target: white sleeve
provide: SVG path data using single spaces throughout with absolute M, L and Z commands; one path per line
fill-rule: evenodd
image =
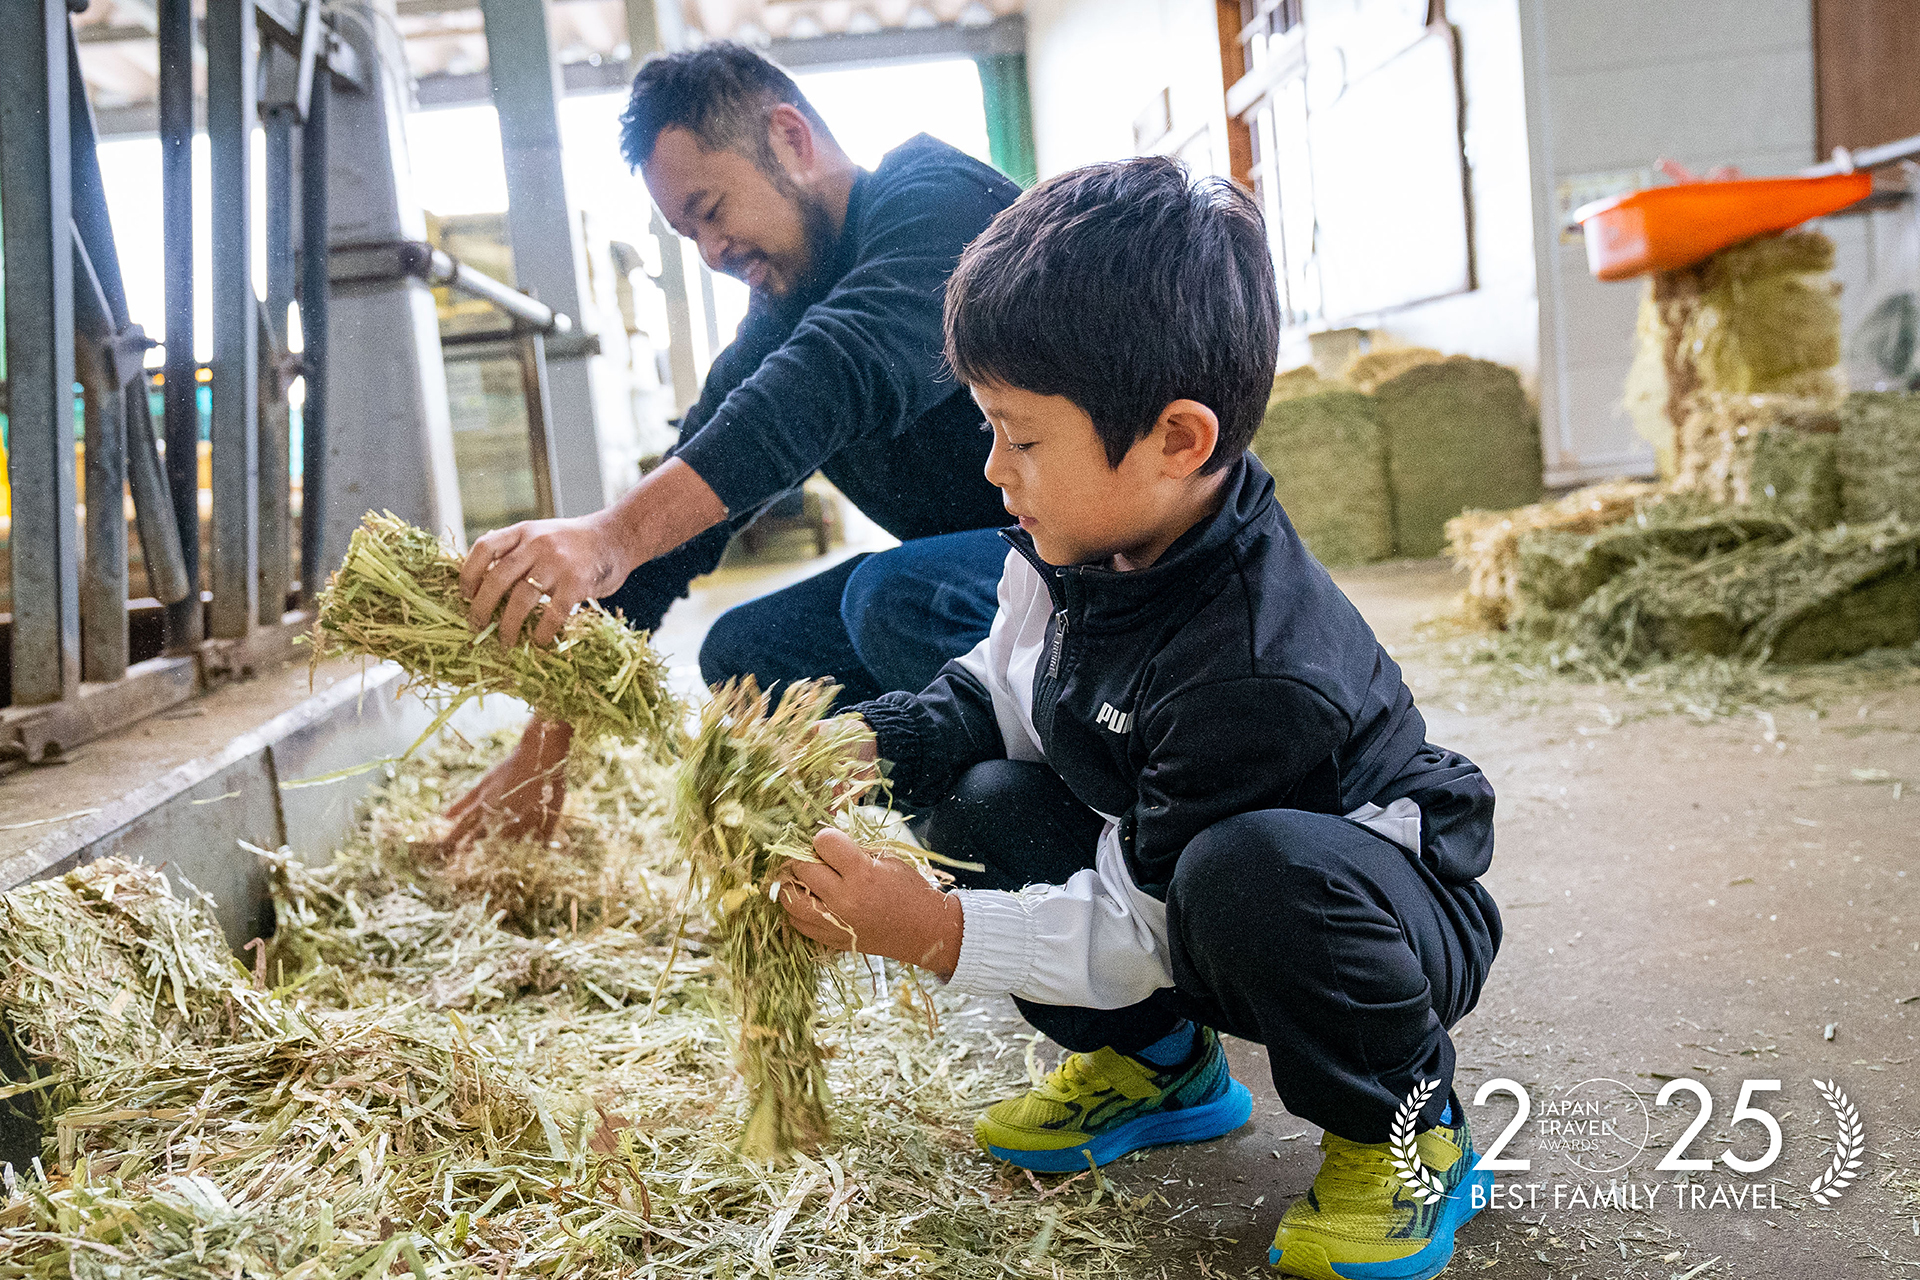
M 1110 820 L 1100 838 L 1095 867 L 1075 873 L 1065 884 L 1032 886 L 1022 891 L 959 890 L 965 920 L 961 951 L 948 987 L 962 992 L 987 995 L 1011 994 L 1037 1003 L 1107 1009 L 1130 1006 L 1173 984 L 1166 940 L 1166 906 L 1134 885 L 1120 851 L 1116 825 Z

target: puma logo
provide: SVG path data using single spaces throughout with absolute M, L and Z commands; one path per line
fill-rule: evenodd
M 1119 711 L 1104 701 L 1096 717 L 1096 723 L 1103 726 L 1116 733 L 1123 734 L 1127 732 L 1133 719 L 1133 713 L 1129 711 Z

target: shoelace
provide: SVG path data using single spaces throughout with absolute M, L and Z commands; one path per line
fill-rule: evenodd
M 1111 1083 L 1103 1074 L 1092 1066 L 1092 1055 L 1075 1053 L 1069 1055 L 1047 1079 L 1039 1092 L 1065 1102 L 1088 1092 L 1103 1092 L 1112 1088 Z
M 1322 1141 L 1325 1160 L 1314 1183 L 1328 1192 L 1339 1191 L 1357 1197 L 1368 1195 L 1382 1186 L 1394 1185 L 1398 1177 L 1386 1144 L 1358 1144 L 1331 1134 L 1325 1134 Z

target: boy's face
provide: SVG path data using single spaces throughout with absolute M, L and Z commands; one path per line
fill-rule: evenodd
M 1004 505 L 1033 539 L 1037 554 L 1049 564 L 1109 563 L 1120 569 L 1139 567 L 1159 554 L 1167 487 L 1160 451 L 1151 447 L 1155 436 L 1138 441 L 1114 469 L 1089 415 L 1070 399 L 990 384 L 974 384 L 971 390 L 993 432 L 993 444 L 985 470 L 986 478 L 1003 492 Z

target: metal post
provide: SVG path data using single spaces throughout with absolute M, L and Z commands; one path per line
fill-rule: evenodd
M 173 518 L 173 505 L 161 477 L 142 367 L 147 344 L 143 330 L 130 324 L 122 274 L 98 159 L 96 129 L 79 62 L 77 40 L 68 29 L 69 130 L 75 248 L 76 324 L 88 341 L 100 347 L 96 410 L 114 412 L 106 396 L 123 405 L 111 430 L 89 426 L 89 436 L 111 437 L 124 442 L 122 467 L 129 481 L 151 589 L 160 601 L 171 604 L 187 597 L 181 550 Z M 94 674 L 125 662 L 94 646 L 105 641 L 100 637 L 87 638 L 88 604 L 82 596 L 83 674 L 89 679 L 112 678 Z M 125 527 L 113 536 L 123 567 Z M 91 521 L 87 553 L 92 564 L 93 536 Z M 89 451 L 88 478 L 91 483 L 95 460 Z M 114 570 L 124 592 L 124 571 Z M 124 643 L 114 642 L 112 652 L 124 652 Z
M 182 599 L 166 608 L 164 640 L 170 653 L 188 651 L 203 638 L 198 489 L 199 414 L 194 343 L 192 164 L 194 19 L 191 0 L 158 0 L 159 76 L 159 117 L 162 152 L 162 206 L 166 357 L 164 369 L 163 406 L 167 476 L 187 589 Z
M 556 515 L 556 496 L 558 485 L 551 406 L 543 335 L 535 330 L 524 330 L 515 344 L 526 404 L 532 478 L 534 482 L 537 514 L 543 519 Z
M 258 42 L 253 0 L 209 0 L 206 18 L 208 129 L 211 144 L 212 274 L 214 283 L 211 441 L 213 505 L 210 635 L 221 638 L 244 638 L 257 616 L 257 318 L 251 266 L 251 135 L 254 124 Z
M 85 416 L 85 544 L 80 585 L 82 679 L 97 682 L 119 680 L 128 666 L 127 601 L 127 545 L 123 493 L 125 486 L 125 414 L 114 346 L 115 334 L 107 295 L 76 226 L 72 247 L 76 326 L 76 370 L 82 384 Z
M 12 507 L 10 538 L 13 607 L 12 690 L 15 705 L 55 702 L 75 690 L 79 677 L 78 542 L 73 442 L 74 317 L 73 312 L 67 12 L 64 0 L 16 0 L 6 9 L 6 69 L 0 80 L 0 184 L 0 255 L 6 265 L 5 332 L 9 393 L 9 467 Z
M 329 74 L 314 75 L 301 140 L 301 276 L 299 301 L 303 340 L 302 369 L 306 387 L 302 414 L 302 500 L 299 573 L 304 599 L 311 600 L 323 586 L 327 568 L 321 561 L 325 527 L 326 495 L 325 482 L 329 277 L 328 153 L 327 118 L 332 88 Z
M 258 352 L 258 435 L 259 441 L 258 496 L 257 621 L 262 625 L 273 625 L 282 619 L 290 584 L 289 545 L 289 410 L 280 355 L 281 343 L 263 311 L 259 319 Z
M 599 509 L 605 503 L 589 356 L 592 347 L 582 308 L 584 263 L 579 229 L 567 197 L 557 121 L 560 75 L 549 32 L 546 0 L 481 0 L 493 98 L 498 114 L 507 178 L 515 284 L 576 321 L 576 337 L 550 343 L 547 354 L 554 434 L 563 443 L 557 458 L 559 486 L 556 498 L 560 514 L 577 515 Z
M 257 567 L 258 621 L 267 626 L 281 621 L 291 577 L 289 538 L 289 407 L 282 373 L 288 337 L 288 314 L 295 295 L 295 263 L 293 245 L 293 133 L 298 108 L 291 102 L 277 102 L 265 112 L 266 268 L 266 303 L 259 328 L 259 457 L 258 512 L 259 546 Z M 272 48 L 263 55 L 273 60 L 275 77 L 289 93 L 297 92 L 298 61 L 282 49 Z

